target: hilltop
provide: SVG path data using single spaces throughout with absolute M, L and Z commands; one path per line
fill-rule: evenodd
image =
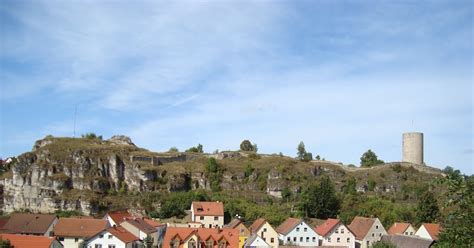
M 355 179 L 355 187 L 359 194 L 367 196 L 375 196 L 412 207 L 421 191 L 434 186 L 429 183 L 443 175 L 441 171 L 434 168 L 407 163 L 393 163 L 383 164 L 370 168 L 356 168 L 326 161 L 317 161 L 303 162 L 292 158 L 279 155 L 264 155 L 251 152 L 230 151 L 211 154 L 188 152 L 154 152 L 138 147 L 126 136 L 115 136 L 108 140 L 81 138 L 62 138 L 49 136 L 34 143 L 33 150 L 22 154 L 9 164 L 9 170 L 1 175 L 2 209 L 5 213 L 26 210 L 36 212 L 75 211 L 87 215 L 93 215 L 109 209 L 128 208 L 148 212 L 158 212 L 163 200 L 172 192 L 202 191 L 214 198 L 226 198 L 240 199 L 263 206 L 281 202 L 281 206 L 293 212 L 296 208 L 299 196 L 305 187 L 317 181 L 323 176 L 328 176 L 334 183 L 337 192 L 343 192 L 349 180 Z M 209 169 L 208 164 L 211 157 L 217 161 L 216 168 Z M 287 194 L 293 195 L 289 200 Z

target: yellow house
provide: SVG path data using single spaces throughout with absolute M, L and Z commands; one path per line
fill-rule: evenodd
M 278 238 L 279 236 L 275 229 L 264 219 L 263 218 L 259 218 L 249 227 L 250 233 L 255 234 L 256 234 L 261 238 L 268 244 L 273 248 L 278 248 L 279 246 L 279 240 Z
M 241 220 L 237 219 L 233 219 L 230 223 L 226 225 L 226 227 L 238 230 L 239 236 L 239 248 L 243 248 L 245 243 L 249 237 L 250 236 L 250 232 L 248 228 L 243 224 Z

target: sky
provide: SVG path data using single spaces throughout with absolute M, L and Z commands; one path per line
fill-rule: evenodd
M 35 141 L 49 135 L 74 137 L 91 131 L 106 138 L 118 134 L 128 135 L 139 146 L 155 151 L 167 151 L 171 146 L 183 150 L 201 143 L 206 153 L 221 150 L 238 150 L 241 140 L 248 139 L 257 144 L 261 153 L 281 153 L 295 157 L 298 143 L 304 141 L 307 151 L 331 161 L 359 165 L 361 154 L 370 149 L 387 162 L 402 160 L 402 132 L 423 131 L 425 163 L 441 169 L 449 165 L 467 174 L 474 174 L 473 157 L 473 69 L 473 3 L 469 1 L 324 1 L 132 1 L 18 1 L 0 0 L 0 156 L 5 158 L 30 151 Z

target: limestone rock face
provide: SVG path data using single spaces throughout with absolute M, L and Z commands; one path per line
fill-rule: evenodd
M 128 145 L 135 146 L 135 145 L 132 141 L 128 136 L 120 135 L 114 135 L 116 136 L 112 136 L 108 141 L 114 144 L 121 145 Z

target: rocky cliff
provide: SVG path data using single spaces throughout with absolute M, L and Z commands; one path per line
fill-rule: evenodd
M 75 210 L 88 215 L 97 213 L 101 208 L 114 207 L 104 205 L 102 199 L 109 196 L 124 199 L 129 194 L 140 192 L 162 192 L 185 191 L 193 189 L 211 190 L 217 187 L 221 190 L 237 195 L 253 196 L 256 201 L 265 196 L 281 197 L 282 190 L 288 189 L 296 193 L 323 174 L 330 176 L 340 190 L 348 178 L 353 176 L 357 181 L 357 186 L 360 191 L 366 191 L 370 180 L 376 182 L 374 192 L 399 192 L 404 186 L 441 176 L 440 170 L 425 168 L 418 168 L 414 165 L 402 163 L 378 166 L 372 169 L 357 169 L 322 161 L 305 163 L 287 157 L 246 154 L 234 152 L 211 155 L 191 153 L 155 153 L 135 146 L 131 140 L 124 136 L 115 136 L 108 140 L 77 138 L 65 138 L 47 137 L 36 142 L 32 151 L 20 155 L 8 165 L 10 169 L 1 176 L 0 186 L 3 202 L 1 208 L 6 213 L 25 210 L 36 212 L 53 212 L 57 210 Z M 209 157 L 217 157 L 220 171 L 213 175 L 205 168 Z

